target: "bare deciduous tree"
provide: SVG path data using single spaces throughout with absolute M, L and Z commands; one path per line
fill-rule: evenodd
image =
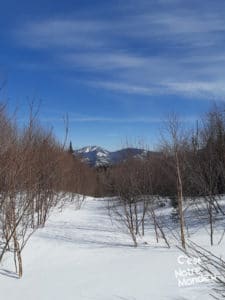
M 173 196 L 177 197 L 178 206 L 178 210 L 180 225 L 180 234 L 182 246 L 185 250 L 185 223 L 183 209 L 184 196 L 183 183 L 183 172 L 185 156 L 185 150 L 187 146 L 187 139 L 182 128 L 181 124 L 178 119 L 177 115 L 171 115 L 168 119 L 166 126 L 166 134 L 162 135 L 163 141 L 163 151 L 165 155 L 167 161 L 171 159 L 173 172 L 176 176 L 176 193 L 178 194 Z

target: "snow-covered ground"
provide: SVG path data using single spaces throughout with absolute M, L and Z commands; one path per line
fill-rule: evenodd
M 56 210 L 47 223 L 45 228 L 39 230 L 33 235 L 23 253 L 24 265 L 24 275 L 22 279 L 17 279 L 10 264 L 10 260 L 6 258 L 0 269 L 0 300 L 160 300 L 169 299 L 177 300 L 192 299 L 205 300 L 210 299 L 209 292 L 211 288 L 211 284 L 197 284 L 185 287 L 178 287 L 178 280 L 175 276 L 175 271 L 188 266 L 178 264 L 178 259 L 182 253 L 174 245 L 170 249 L 166 248 L 163 242 L 156 244 L 153 234 L 146 237 L 147 244 L 141 242 L 138 248 L 134 248 L 129 235 L 120 231 L 116 224 L 112 224 L 107 212 L 106 201 L 102 199 L 87 198 L 81 210 L 76 210 L 72 204 L 61 212 Z M 209 245 L 209 238 L 205 230 L 199 230 L 195 228 L 194 240 L 201 241 L 205 247 Z M 215 246 L 218 252 L 224 250 L 224 245 Z M 166 207 L 165 212 L 170 211 Z

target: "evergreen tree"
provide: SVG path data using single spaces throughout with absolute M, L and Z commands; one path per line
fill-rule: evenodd
M 75 153 L 74 152 L 73 145 L 72 147 L 72 142 L 70 140 L 69 148 L 68 152 L 71 154 Z

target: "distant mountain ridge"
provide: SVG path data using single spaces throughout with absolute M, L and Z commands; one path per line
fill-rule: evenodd
M 148 151 L 143 149 L 133 148 L 127 148 L 116 151 L 109 151 L 101 147 L 97 146 L 87 146 L 80 149 L 74 151 L 75 156 L 79 156 L 86 162 L 90 165 L 95 167 L 113 165 L 118 163 L 124 160 L 128 157 L 144 158 L 150 152 Z

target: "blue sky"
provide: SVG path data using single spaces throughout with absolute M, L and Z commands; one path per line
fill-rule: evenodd
M 70 122 L 69 138 L 73 141 L 74 147 L 96 144 L 110 149 L 120 148 L 127 140 L 135 144 L 140 140 L 152 147 L 156 144 L 162 119 L 171 112 L 177 112 L 185 123 L 190 124 L 210 107 L 213 101 L 225 101 L 225 0 L 206 1 L 178 0 L 130 0 L 124 1 L 120 0 L 105 1 L 99 0 L 61 1 L 57 0 L 17 1 L 8 0 L 1 3 L 0 18 L 0 82 L 7 80 L 0 97 L 8 101 L 10 110 L 18 106 L 21 118 L 27 115 L 27 103 L 32 100 L 41 101 L 40 118 L 46 126 L 53 125 L 57 135 L 62 139 L 63 133 L 63 116 L 68 113 Z

